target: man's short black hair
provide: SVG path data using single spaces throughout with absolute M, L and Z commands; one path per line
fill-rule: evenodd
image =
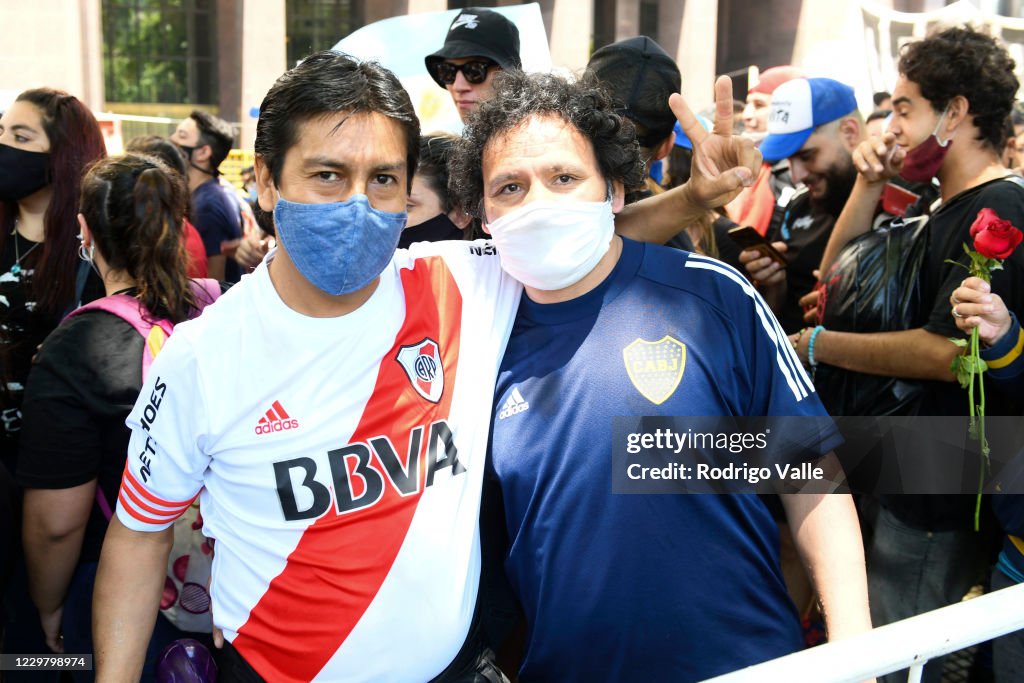
M 281 76 L 269 90 L 261 105 L 254 150 L 267 166 L 275 183 L 279 185 L 286 152 L 296 143 L 299 126 L 309 120 L 342 112 L 361 113 L 378 113 L 397 121 L 405 135 L 408 182 L 411 186 L 419 155 L 419 122 L 408 94 L 393 73 L 375 62 L 362 62 L 351 56 L 328 50 L 315 53 Z
M 458 136 L 446 133 L 436 133 L 431 135 L 421 136 L 419 164 L 416 171 L 416 176 L 436 194 L 440 201 L 444 213 L 449 213 L 455 208 L 448 191 L 449 177 L 449 162 L 452 148 Z
M 483 185 L 482 162 L 485 149 L 490 141 L 509 132 L 535 115 L 554 115 L 571 125 L 591 143 L 601 172 L 607 181 L 620 181 L 627 189 L 642 184 L 644 171 L 633 124 L 616 112 L 612 98 L 591 74 L 585 74 L 582 80 L 574 82 L 553 74 L 526 74 L 520 71 L 502 71 L 495 79 L 495 96 L 482 104 L 470 119 L 461 139 L 456 142 L 451 158 L 449 189 L 459 207 L 473 215 L 483 219 Z
M 880 108 L 881 104 L 886 100 L 891 98 L 891 94 L 886 91 L 880 91 L 873 94 L 873 103 L 876 108 Z
M 193 110 L 189 115 L 196 123 L 199 133 L 199 141 L 197 147 L 207 145 L 211 146 L 211 170 L 216 174 L 220 165 L 228 155 L 234 143 L 235 132 L 231 124 L 207 112 L 200 110 Z
M 1007 50 L 992 37 L 969 26 L 945 29 L 922 40 L 908 44 L 903 48 L 898 64 L 899 73 L 916 84 L 936 112 L 942 112 L 954 97 L 962 96 L 968 100 L 970 113 L 978 130 L 978 139 L 987 143 L 995 150 L 1002 150 L 1006 140 L 1005 121 L 1011 112 L 1019 84 L 1014 72 L 1015 64 Z

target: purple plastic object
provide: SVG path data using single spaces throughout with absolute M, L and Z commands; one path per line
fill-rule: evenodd
M 215 683 L 217 679 L 217 667 L 209 650 L 201 643 L 193 639 L 180 639 L 174 641 L 163 650 L 157 659 L 156 672 L 156 679 L 158 683 Z

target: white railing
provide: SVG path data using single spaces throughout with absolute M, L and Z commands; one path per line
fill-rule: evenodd
M 863 681 L 886 673 L 910 668 L 908 683 L 919 683 L 924 663 L 929 660 L 1024 628 L 1024 583 L 1007 588 L 875 629 L 867 633 L 834 643 L 829 643 L 711 679 L 704 683 L 760 683 L 782 681 L 789 683 L 841 683 Z

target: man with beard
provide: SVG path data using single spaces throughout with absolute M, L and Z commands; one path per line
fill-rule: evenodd
M 793 181 L 803 186 L 784 207 L 778 207 L 767 234 L 774 247 L 785 254 L 788 264 L 784 266 L 755 250 L 746 250 L 739 255 L 751 279 L 762 288 L 762 292 L 786 331 L 792 332 L 804 326 L 799 299 L 813 288 L 817 280 L 815 274 L 834 224 L 852 190 L 857 175 L 850 154 L 865 137 L 865 130 L 852 87 L 828 78 L 799 78 L 784 83 L 774 90 L 768 124 L 768 134 L 760 146 L 764 159 L 772 161 L 788 158 Z

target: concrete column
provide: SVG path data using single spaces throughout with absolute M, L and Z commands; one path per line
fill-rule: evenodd
M 639 35 L 640 31 L 640 0 L 617 0 L 615 10 L 615 40 L 616 42 Z M 657 37 L 651 36 L 657 41 Z
M 98 7 L 83 6 L 75 0 L 33 0 L 29 3 L 19 0 L 0 0 L 0 90 L 11 91 L 15 95 L 27 89 L 41 87 L 50 87 L 64 90 L 83 100 L 87 105 L 102 104 L 102 71 L 99 72 L 99 90 L 95 80 L 96 74 L 94 66 L 83 66 L 83 60 L 101 58 L 101 52 L 94 54 L 95 49 L 102 50 L 102 40 L 95 40 L 95 27 L 90 28 L 88 41 L 84 33 L 83 20 L 89 25 L 99 24 Z
M 218 103 L 220 117 L 230 122 L 242 122 L 247 115 L 242 110 L 241 101 L 242 97 L 241 88 L 242 84 L 238 76 L 242 69 L 242 45 L 245 39 L 244 33 L 241 29 L 243 20 L 243 3 L 239 0 L 217 0 L 216 8 L 217 14 L 216 22 L 217 28 L 217 61 L 215 67 L 218 72 Z
M 250 113 L 252 109 L 258 108 L 270 87 L 287 68 L 286 43 L 286 11 L 285 0 L 249 0 L 242 4 L 242 20 L 238 30 L 242 36 L 241 83 L 241 112 L 240 149 L 253 149 L 256 130 L 256 119 Z
M 593 2 L 581 2 L 577 0 L 553 0 L 553 2 L 541 4 L 548 33 L 552 64 L 556 67 L 563 67 L 575 72 L 580 72 L 585 68 L 590 56 L 591 40 L 593 32 Z M 549 26 L 543 9 L 546 4 L 551 6 L 551 18 Z
M 364 25 L 370 24 L 380 20 L 394 16 L 406 14 L 410 4 L 416 2 L 416 0 L 359 0 L 361 6 Z
M 447 0 L 408 0 L 408 8 L 406 13 L 410 14 L 428 12 L 446 11 L 448 9 Z
M 82 85 L 81 97 L 85 104 L 95 111 L 101 111 L 105 106 L 105 88 L 103 72 L 103 41 L 101 7 L 100 0 L 82 0 L 80 7 L 82 43 L 81 47 Z
M 716 75 L 718 0 L 685 0 L 685 4 L 662 0 L 659 9 L 659 20 L 660 28 L 658 41 L 669 54 L 674 54 L 682 76 L 682 89 L 688 103 L 695 111 L 714 103 L 714 83 Z

